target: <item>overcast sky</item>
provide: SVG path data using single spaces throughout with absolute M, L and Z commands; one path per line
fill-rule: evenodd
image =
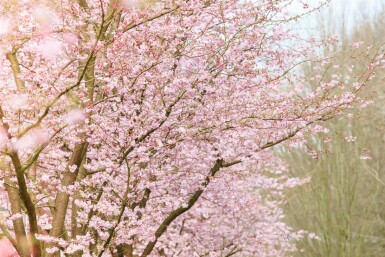
M 366 14 L 368 19 L 375 16 L 381 8 L 381 4 L 385 4 L 385 0 L 332 0 L 332 6 L 336 8 L 337 14 L 342 16 L 344 13 L 347 18 L 349 22 L 349 26 L 353 26 L 355 22 L 359 22 L 363 18 L 362 14 Z
M 348 32 L 352 30 L 356 24 L 360 22 L 364 19 L 372 19 L 381 8 L 381 4 L 385 6 L 385 0 L 331 0 L 329 7 L 325 7 L 321 9 L 321 12 L 316 12 L 306 17 L 300 22 L 300 26 L 296 25 L 296 29 L 304 30 L 304 33 L 309 34 L 313 36 L 320 32 L 319 23 L 317 25 L 317 19 L 323 19 L 323 24 L 331 23 L 330 27 L 341 27 L 345 19 L 345 26 Z M 306 2 L 316 5 L 321 1 L 319 0 L 307 0 Z M 293 10 L 297 7 L 293 6 Z M 301 8 L 297 9 L 300 10 Z

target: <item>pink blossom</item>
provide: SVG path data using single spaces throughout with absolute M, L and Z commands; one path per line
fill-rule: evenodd
M 67 124 L 74 125 L 79 124 L 83 122 L 84 122 L 85 118 L 85 114 L 84 114 L 83 110 L 79 109 L 73 109 L 68 112 L 64 118 L 64 120 Z
M 13 246 L 11 242 L 7 239 L 6 238 L 2 238 L 0 241 L 0 252 L 2 257 L 19 257 L 19 256 L 16 250 Z
M 363 41 L 359 41 L 352 44 L 353 49 L 354 48 L 358 49 L 364 42 Z

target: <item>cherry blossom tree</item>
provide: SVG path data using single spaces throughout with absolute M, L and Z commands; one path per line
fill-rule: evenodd
M 366 49 L 367 67 L 359 74 L 347 79 L 338 74 L 339 67 L 332 65 L 333 56 L 316 57 L 321 46 L 338 43 L 335 36 L 324 40 L 304 39 L 287 25 L 300 17 L 289 12 L 292 0 L 171 0 L 142 2 L 110 0 L 89 1 L 1 0 L 0 99 L 0 156 L 1 182 L 5 188 L 1 194 L 1 203 L 9 212 L 1 218 L 1 230 L 21 256 L 83 256 L 284 256 L 295 250 L 292 242 L 304 232 L 294 232 L 282 222 L 283 189 L 305 182 L 287 177 L 285 164 L 275 157 L 270 148 L 284 142 L 294 146 L 302 145 L 304 134 L 323 132 L 321 124 L 361 100 L 356 94 L 373 76 L 383 57 L 380 49 Z M 330 66 L 326 72 L 307 79 L 297 66 L 310 61 L 321 67 Z M 318 87 L 310 93 L 300 86 L 310 79 L 318 82 Z M 304 3 L 302 13 L 310 12 L 316 8 Z M 354 52 L 345 58 L 355 58 Z

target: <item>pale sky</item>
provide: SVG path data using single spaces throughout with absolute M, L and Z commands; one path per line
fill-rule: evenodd
M 381 6 L 385 6 L 385 0 L 331 0 L 329 7 L 322 8 L 320 12 L 313 13 L 306 17 L 301 21 L 299 27 L 297 23 L 296 28 L 301 30 L 303 29 L 305 34 L 310 33 L 313 37 L 320 31 L 317 23 L 317 19 L 323 19 L 323 24 L 327 24 L 330 23 L 330 27 L 341 27 L 345 19 L 345 26 L 348 32 L 358 23 L 364 19 L 371 19 L 375 17 L 379 10 L 381 10 Z M 304 1 L 311 4 L 318 5 L 321 0 L 308 0 Z M 293 8 L 297 8 L 294 5 Z
M 357 22 L 363 19 L 369 19 L 375 16 L 381 8 L 381 5 L 385 6 L 385 0 L 332 0 L 332 6 L 336 8 L 336 13 L 335 18 L 342 17 L 344 14 L 347 18 L 348 22 L 348 27 L 353 26 Z

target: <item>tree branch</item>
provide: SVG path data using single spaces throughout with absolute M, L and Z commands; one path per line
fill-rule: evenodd
M 13 71 L 14 78 L 16 85 L 18 91 L 22 93 L 23 92 L 26 90 L 25 86 L 25 82 L 19 78 L 19 76 L 21 73 L 20 67 L 16 54 L 16 52 L 6 53 L 6 57 L 9 61 L 11 65 L 12 73 Z
M 156 127 L 149 130 L 144 134 L 138 138 L 135 139 L 135 143 L 139 143 L 146 139 L 148 137 L 157 130 L 166 122 L 172 111 L 172 109 L 183 97 L 186 92 L 186 90 L 183 90 L 179 95 L 167 108 L 165 112 L 165 116 Z M 130 146 L 123 154 L 123 155 L 119 162 L 119 166 L 121 166 L 127 157 L 135 148 L 134 146 Z
M 12 162 L 15 169 L 19 189 L 20 197 L 26 208 L 29 221 L 31 239 L 34 253 L 34 257 L 39 257 L 41 254 L 41 248 L 40 241 L 36 240 L 35 234 L 38 233 L 38 229 L 36 209 L 28 192 L 28 187 L 25 179 L 24 174 L 20 160 L 16 152 L 10 155 Z
M 124 33 L 131 29 L 135 28 L 141 25 L 154 20 L 156 19 L 164 16 L 175 11 L 181 7 L 178 5 L 176 5 L 176 6 L 168 10 L 153 16 L 138 23 L 131 24 L 124 28 L 122 32 Z
M 193 207 L 193 206 L 198 200 L 202 194 L 204 190 L 208 185 L 210 181 L 211 177 L 215 176 L 215 175 L 223 166 L 223 160 L 218 159 L 206 177 L 204 182 L 201 184 L 201 188 L 196 191 L 190 198 L 188 202 L 186 207 L 180 207 L 171 212 L 163 221 L 156 231 L 155 234 L 155 240 L 148 243 L 140 257 L 145 257 L 149 255 L 152 251 L 154 247 L 157 242 L 159 237 L 163 235 L 169 225 L 177 218 L 181 215 L 186 212 Z

